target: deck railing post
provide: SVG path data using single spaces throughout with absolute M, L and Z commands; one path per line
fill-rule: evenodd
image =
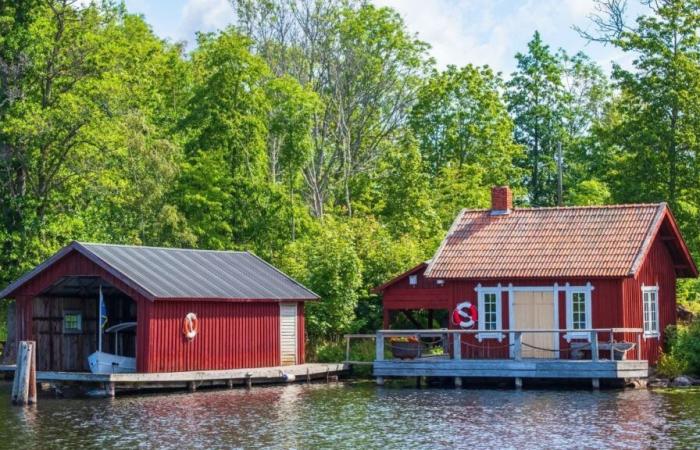
M 610 354 L 610 360 L 613 361 L 615 360 L 614 338 L 614 334 L 613 336 L 614 330 L 612 329 L 611 328 L 609 336 Z
M 521 331 L 517 331 L 514 333 L 515 335 L 514 350 L 514 354 L 515 360 L 521 360 L 522 354 L 522 333 Z
M 591 347 L 591 352 L 592 360 L 594 361 L 598 361 L 599 359 L 598 339 L 596 331 L 591 331 L 590 333 Z
M 379 330 L 376 334 L 376 343 L 375 341 L 376 349 L 376 361 L 384 361 L 384 336 Z M 384 385 L 384 376 L 377 376 L 376 381 L 377 385 Z
M 453 349 L 454 359 L 457 360 L 461 360 L 461 334 L 457 332 L 456 331 L 453 335 Z

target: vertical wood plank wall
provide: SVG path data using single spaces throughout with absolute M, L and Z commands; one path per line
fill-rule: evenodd
M 189 302 L 164 300 L 154 302 L 148 305 L 143 319 L 148 329 L 147 340 L 139 345 L 141 357 L 139 371 L 146 372 L 168 372 L 276 366 L 280 364 L 279 315 L 279 304 L 274 302 L 223 302 L 195 301 Z M 198 332 L 195 338 L 191 340 L 187 339 L 182 331 L 184 316 L 191 312 L 196 313 L 198 321 Z
M 636 278 L 625 279 L 622 286 L 624 301 L 624 327 L 643 328 L 643 322 L 642 285 L 649 286 L 658 286 L 658 295 L 660 336 L 642 339 L 642 357 L 652 364 L 656 364 L 663 346 L 666 326 L 676 324 L 676 277 L 671 256 L 662 240 L 661 235 L 657 235 L 642 266 Z
M 389 325 L 388 319 L 390 310 L 413 309 L 445 309 L 451 312 L 458 303 L 468 300 L 472 302 L 477 302 L 476 288 L 479 283 L 484 287 L 507 286 L 512 282 L 514 286 L 542 286 L 551 287 L 555 282 L 563 289 L 567 282 L 574 286 L 581 286 L 590 281 L 594 289 L 591 295 L 592 328 L 635 327 L 641 328 L 641 297 L 623 295 L 623 283 L 629 283 L 631 279 L 604 278 L 600 279 L 569 279 L 465 280 L 445 280 L 441 287 L 422 281 L 424 268 L 418 274 L 418 286 L 414 287 L 409 286 L 407 277 L 386 288 L 383 293 L 384 323 L 386 329 Z M 649 259 L 640 272 L 640 276 L 648 272 L 665 279 L 663 291 L 671 297 L 661 294 L 661 287 L 659 302 L 664 304 L 661 321 L 666 324 L 675 317 L 675 287 L 675 276 L 670 279 L 667 272 L 663 275 L 656 273 L 654 266 L 660 264 L 672 271 L 674 266 L 669 261 L 661 260 L 653 253 L 663 253 L 666 248 L 656 246 L 650 253 Z M 501 342 L 497 339 L 484 339 L 480 343 L 474 335 L 462 337 L 462 355 L 466 358 L 507 358 L 509 354 L 509 336 L 504 337 Z M 562 289 L 558 296 L 558 328 L 566 329 L 566 294 Z M 506 289 L 501 295 L 502 324 L 504 328 L 509 328 L 509 295 Z M 658 353 L 651 350 L 651 346 L 657 348 L 658 344 L 654 342 L 643 342 L 643 355 L 649 358 L 651 363 L 655 365 Z M 569 344 L 562 335 L 559 340 L 560 358 L 570 358 Z M 629 321 L 630 313 L 635 307 L 638 311 L 639 321 Z M 636 337 L 619 335 L 615 339 L 636 342 Z M 607 340 L 608 336 L 600 335 L 599 340 Z M 641 292 L 641 283 L 639 288 L 636 292 Z M 449 328 L 457 328 L 451 324 Z M 638 314 L 633 312 L 635 318 Z

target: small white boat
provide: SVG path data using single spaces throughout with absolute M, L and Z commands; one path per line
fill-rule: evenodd
M 98 374 L 121 373 L 132 373 L 136 372 L 136 359 L 132 357 L 123 356 L 116 354 L 106 353 L 101 351 L 101 339 L 100 341 L 99 350 L 88 356 L 89 367 L 92 373 Z M 106 333 L 115 333 L 115 338 L 114 342 L 119 343 L 118 333 L 127 329 L 136 328 L 136 322 L 125 322 L 113 326 L 105 330 Z M 118 343 L 117 345 L 117 353 L 119 353 Z

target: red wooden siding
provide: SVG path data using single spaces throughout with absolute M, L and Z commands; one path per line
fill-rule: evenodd
M 656 364 L 664 342 L 665 326 L 676 324 L 676 276 L 672 258 L 660 235 L 657 235 L 636 277 L 625 279 L 622 284 L 622 293 L 624 300 L 624 307 L 622 311 L 624 327 L 643 328 L 643 322 L 642 285 L 651 286 L 658 286 L 659 324 L 661 335 L 657 338 L 647 338 L 642 340 L 642 358 L 649 360 L 650 364 Z
M 279 304 L 271 302 L 260 303 L 212 302 L 157 301 L 150 304 L 145 308 L 144 321 L 147 325 L 149 340 L 138 343 L 141 357 L 139 368 L 141 372 L 167 372 L 276 366 L 280 363 L 279 320 Z M 182 331 L 183 318 L 190 312 L 196 313 L 198 320 L 198 334 L 193 340 L 187 340 Z
M 541 286 L 549 288 L 556 283 L 563 289 L 567 282 L 573 286 L 582 286 L 589 282 L 594 286 L 591 296 L 592 327 L 597 328 L 609 328 L 626 326 L 622 319 L 622 279 L 531 279 L 503 280 L 480 280 L 446 279 L 442 287 L 411 287 L 406 278 L 386 287 L 383 294 L 384 316 L 384 327 L 389 328 L 388 310 L 415 309 L 445 309 L 451 312 L 458 303 L 465 301 L 477 302 L 476 288 L 479 283 L 484 287 L 495 287 L 500 283 L 503 288 L 507 288 L 510 282 L 516 287 L 529 286 Z M 508 358 L 510 343 L 507 335 L 500 343 L 497 339 L 484 339 L 480 342 L 473 336 L 463 336 L 462 355 L 466 358 Z M 566 329 L 566 293 L 560 290 L 558 300 L 558 328 Z M 504 329 L 509 329 L 509 292 L 504 290 L 501 296 L 502 325 Z M 559 343 L 560 357 L 569 358 L 569 344 L 562 336 Z M 419 274 L 419 286 L 423 277 L 422 270 Z M 598 339 L 607 340 L 608 336 L 601 335 Z M 614 336 L 619 340 L 624 336 Z M 458 328 L 451 324 L 449 328 Z

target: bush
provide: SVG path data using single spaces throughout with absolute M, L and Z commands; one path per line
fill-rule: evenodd
M 669 353 L 662 353 L 657 364 L 657 372 L 660 376 L 672 379 L 685 373 L 688 368 L 687 362 Z
M 691 324 L 685 325 L 669 326 L 666 330 L 666 341 L 667 353 L 680 363 L 685 365 L 685 369 L 690 373 L 700 375 L 700 319 L 695 319 Z M 661 359 L 658 364 L 661 365 Z

